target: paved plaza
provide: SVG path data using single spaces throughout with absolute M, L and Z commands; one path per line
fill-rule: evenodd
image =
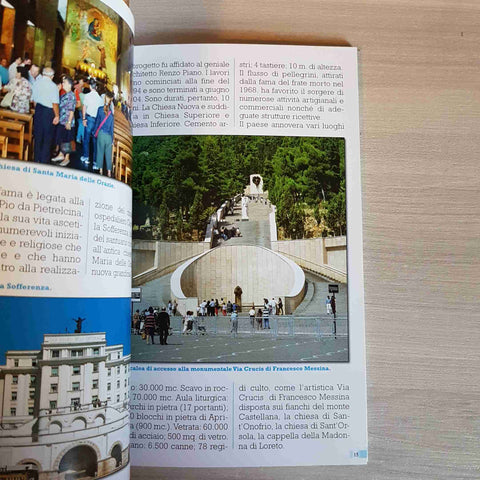
M 228 336 L 196 335 L 182 335 L 178 333 L 168 337 L 168 345 L 160 345 L 158 336 L 154 337 L 156 344 L 150 346 L 138 335 L 132 335 L 132 354 L 134 362 L 187 363 L 201 362 L 210 363 L 245 363 L 278 362 L 348 362 L 348 336 L 316 338 L 312 335 L 297 335 L 293 337 L 279 337 L 275 338 L 267 332 L 255 335 L 240 334 L 235 338 Z

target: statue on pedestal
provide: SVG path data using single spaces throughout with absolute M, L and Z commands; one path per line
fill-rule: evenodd
M 238 307 L 238 310 L 240 313 L 242 304 L 241 301 L 241 297 L 243 292 L 240 286 L 236 286 L 234 290 L 235 299 L 235 303 Z
M 248 215 L 248 206 L 249 200 L 247 196 L 243 196 L 241 201 L 242 215 L 242 220 L 249 220 Z

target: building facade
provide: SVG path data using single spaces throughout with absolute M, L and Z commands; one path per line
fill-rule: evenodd
M 65 479 L 74 472 L 81 473 L 81 477 L 101 477 L 123 468 L 128 462 L 129 424 L 128 400 L 130 355 L 123 355 L 123 345 L 107 346 L 106 333 L 83 333 L 79 334 L 46 334 L 40 350 L 30 351 L 6 351 L 6 365 L 0 367 L 0 467 L 9 470 L 22 465 L 28 465 L 37 470 L 40 479 Z

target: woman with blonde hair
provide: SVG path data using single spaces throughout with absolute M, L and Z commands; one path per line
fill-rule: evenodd
M 111 177 L 112 163 L 112 152 L 114 125 L 113 103 L 112 102 L 114 97 L 112 92 L 107 91 L 104 98 L 104 106 L 98 108 L 94 129 L 93 130 L 96 141 L 95 168 L 98 169 L 100 174 L 103 175 L 103 167 L 105 162 L 108 177 Z

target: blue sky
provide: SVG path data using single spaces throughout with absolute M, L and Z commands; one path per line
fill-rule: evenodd
M 76 325 L 73 319 L 79 317 L 87 319 L 82 325 L 82 332 L 90 333 L 95 332 L 106 332 L 107 345 L 124 344 L 124 354 L 130 354 L 130 298 L 53 298 L 31 297 L 0 297 L 0 361 L 3 365 L 5 360 L 4 354 L 8 350 L 39 350 L 45 333 L 73 333 Z

